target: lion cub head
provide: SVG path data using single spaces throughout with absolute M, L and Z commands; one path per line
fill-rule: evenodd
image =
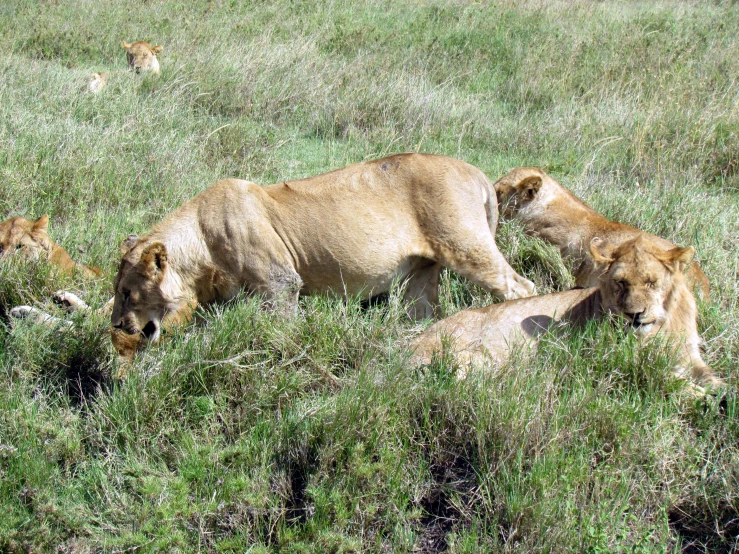
M 616 247 L 597 237 L 590 242 L 590 253 L 601 272 L 598 285 L 601 292 L 604 309 L 625 316 L 640 334 L 648 335 L 654 333 L 669 319 L 675 316 L 677 311 L 685 311 L 684 302 L 694 301 L 684 283 L 684 272 L 691 262 L 695 251 L 692 247 L 663 250 L 644 235 L 639 236 Z
M 160 74 L 160 69 L 157 57 L 163 50 L 162 46 L 153 46 L 148 43 L 143 41 L 139 41 L 131 43 L 122 40 L 121 45 L 126 51 L 128 63 L 129 67 L 138 73 L 144 71 L 149 71 L 155 74 Z
M 0 223 L 0 259 L 16 253 L 20 254 L 30 259 L 37 259 L 42 255 L 49 256 L 55 244 L 47 233 L 49 219 L 46 214 L 33 222 L 20 217 L 14 217 Z

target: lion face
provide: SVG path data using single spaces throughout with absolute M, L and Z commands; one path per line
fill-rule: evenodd
M 623 315 L 640 334 L 650 334 L 656 331 L 665 321 L 668 315 L 666 305 L 676 285 L 684 279 L 683 271 L 691 263 L 694 252 L 693 247 L 664 250 L 643 235 L 639 236 L 616 247 L 596 237 L 592 240 L 590 246 L 591 255 L 594 261 L 603 271 L 599 279 L 599 284 L 604 308 L 609 311 Z
M 158 54 L 162 52 L 163 46 L 153 46 L 146 42 L 142 41 L 138 41 L 133 43 L 128 43 L 122 40 L 121 45 L 126 51 L 128 63 L 129 67 L 138 73 L 142 71 L 150 71 L 156 74 L 160 73 L 159 63 L 157 58 Z
M 111 322 L 112 327 L 129 335 L 140 335 L 153 342 L 159 339 L 161 322 L 170 305 L 162 292 L 162 285 L 168 271 L 167 250 L 161 242 L 147 244 L 145 239 L 139 240 L 133 234 L 123 244 L 121 248 L 124 254 L 115 283 L 115 294 Z
M 47 214 L 34 221 L 30 221 L 20 217 L 15 217 L 0 223 L 0 260 L 16 253 L 30 259 L 38 259 L 41 255 L 48 256 L 53 248 L 53 244 L 47 233 L 49 220 Z

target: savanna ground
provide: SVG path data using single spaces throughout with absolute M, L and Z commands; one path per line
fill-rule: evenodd
M 458 382 L 447 360 L 413 370 L 401 345 L 422 328 L 406 320 L 397 291 L 375 307 L 328 296 L 302 299 L 300 317 L 288 322 L 260 311 L 257 300 L 242 298 L 200 313 L 199 321 L 139 357 L 124 381 L 110 378 L 118 371 L 103 316 L 75 316 L 73 333 L 3 322 L 0 343 L 0 552 L 75 552 L 730 552 L 739 549 L 739 405 L 737 399 L 739 263 L 739 11 L 732 2 L 331 2 L 15 1 L 0 5 L 0 217 L 51 215 L 50 234 L 81 262 L 101 267 L 107 278 L 91 284 L 77 278 L 54 279 L 44 263 L 7 262 L 0 269 L 0 307 L 31 303 L 61 314 L 48 299 L 61 284 L 99 307 L 111 293 L 120 242 L 131 232 L 142 234 L 165 214 L 219 178 L 233 176 L 266 183 L 303 177 L 392 153 L 416 150 L 459 157 L 483 169 L 493 181 L 515 165 L 541 166 L 604 214 L 697 249 L 697 258 L 713 283 L 712 299 L 699 307 L 706 361 L 730 384 L 725 398 L 694 399 L 669 376 L 670 355 L 656 346 L 639 349 L 630 335 L 608 322 L 545 340 L 537 356 Z M 511 224 L 502 225 L 497 239 L 510 262 L 544 292 L 568 288 L 572 280 L 556 252 Z M 121 40 L 163 44 L 161 78 L 126 73 Z M 453 275 L 443 276 L 443 312 L 487 304 L 493 298 Z M 91 72 L 113 70 L 107 89 L 95 96 L 85 90 Z

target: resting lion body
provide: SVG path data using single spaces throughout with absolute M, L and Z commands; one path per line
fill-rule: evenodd
M 86 276 L 92 278 L 100 277 L 102 273 L 99 269 L 74 262 L 65 249 L 56 243 L 48 234 L 49 217 L 45 214 L 35 221 L 27 220 L 21 217 L 14 217 L 0 223 L 0 259 L 16 253 L 31 259 L 36 259 L 44 257 L 54 266 L 63 273 L 69 273 L 80 272 Z
M 659 334 L 671 339 L 679 351 L 679 362 L 675 370 L 677 377 L 691 377 L 700 385 L 719 386 L 723 384 L 701 358 L 696 320 L 697 311 L 695 301 L 685 282 L 682 268 L 691 262 L 693 248 L 664 250 L 644 234 L 618 245 L 613 245 L 596 238 L 591 242 L 591 255 L 601 275 L 597 287 L 579 289 L 510 301 L 478 309 L 464 310 L 432 325 L 411 343 L 414 363 L 430 363 L 435 352 L 451 354 L 463 368 L 505 362 L 516 348 L 536 346 L 538 336 L 555 323 L 575 325 L 612 313 L 621 315 L 643 339 L 647 339 Z
M 595 211 L 540 169 L 523 167 L 513 170 L 495 182 L 494 186 L 503 215 L 520 221 L 528 233 L 540 237 L 558 248 L 564 258 L 572 262 L 577 287 L 591 287 L 597 285 L 598 271 L 587 251 L 592 238 L 598 237 L 613 244 L 619 244 L 633 239 L 642 232 L 636 228 L 610 220 Z M 685 274 L 691 289 L 699 291 L 707 300 L 709 293 L 709 280 L 697 264 L 693 263 Z M 661 237 L 645 233 L 656 244 L 666 251 L 676 246 Z
M 479 169 L 457 159 L 421 154 L 402 154 L 358 164 L 306 179 L 265 186 L 233 179 L 217 182 L 153 228 L 148 236 L 124 242 L 122 259 L 116 282 L 112 326 L 133 335 L 142 333 L 151 340 L 156 340 L 163 315 L 174 321 L 185 321 L 194 304 L 228 299 L 242 290 L 263 294 L 268 304 L 288 312 L 296 311 L 298 295 L 324 291 L 368 297 L 387 291 L 395 280 L 407 279 L 406 297 L 413 302 L 408 311 L 413 318 L 433 316 L 438 304 L 438 281 L 440 269 L 447 266 L 505 300 L 532 295 L 534 284 L 516 274 L 500 253 L 494 240 L 498 217 L 496 197 L 490 181 Z

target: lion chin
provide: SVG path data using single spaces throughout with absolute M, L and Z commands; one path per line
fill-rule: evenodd
M 682 378 L 688 373 L 698 386 L 719 387 L 725 385 L 702 360 L 699 347 L 700 341 L 696 324 L 697 309 L 693 296 L 685 282 L 684 268 L 690 264 L 694 251 L 692 247 L 664 250 L 647 235 L 640 234 L 635 238 L 617 245 L 595 237 L 590 244 L 590 252 L 600 276 L 596 287 L 579 289 L 505 302 L 478 309 L 464 310 L 431 326 L 412 341 L 411 346 L 413 364 L 429 364 L 436 354 L 450 354 L 459 365 L 461 377 L 472 367 L 503 363 L 508 360 L 512 352 L 536 346 L 540 335 L 558 322 L 557 328 L 580 325 L 589 320 L 598 319 L 610 313 L 622 316 L 626 324 L 644 340 L 659 334 L 670 338 L 678 356 L 678 363 L 674 370 L 675 375 Z

